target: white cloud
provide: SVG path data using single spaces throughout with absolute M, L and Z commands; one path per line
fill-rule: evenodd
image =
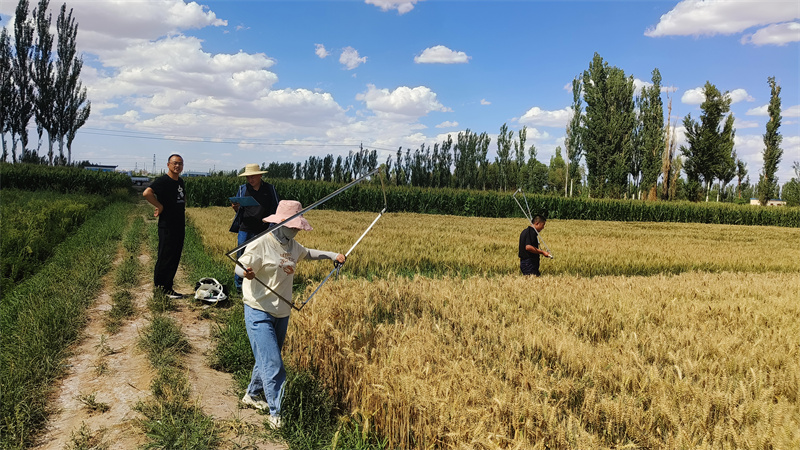
M 782 111 L 782 116 L 787 117 L 800 117 L 800 105 L 795 105 L 790 107 L 789 107 Z
M 761 106 L 749 109 L 746 113 L 746 115 L 757 116 L 769 116 L 768 108 L 769 104 L 766 104 Z M 800 105 L 795 105 L 790 107 L 786 108 L 781 111 L 781 115 L 784 117 L 800 117 Z
M 685 104 L 698 105 L 702 104 L 705 100 L 704 87 L 699 87 L 685 91 L 681 98 L 681 102 Z
M 738 129 L 758 128 L 760 126 L 758 122 L 754 121 L 746 121 L 735 118 L 735 128 Z
M 538 130 L 540 129 L 528 127 L 526 130 L 526 136 L 529 145 L 531 141 L 539 141 L 551 138 L 550 134 L 544 131 Z
M 487 99 L 481 99 L 480 104 L 485 106 L 487 105 L 491 105 L 491 102 L 486 100 Z
M 322 59 L 326 58 L 329 54 L 329 52 L 324 48 L 326 47 L 322 44 L 315 44 L 315 53 L 318 57 Z
M 568 107 L 560 110 L 550 111 L 543 110 L 538 107 L 533 107 L 526 112 L 518 121 L 522 125 L 533 125 L 553 127 L 566 127 L 572 115 L 572 109 Z
M 387 114 L 415 118 L 424 116 L 433 111 L 446 112 L 450 110 L 437 101 L 437 95 L 427 87 L 421 86 L 412 88 L 404 86 L 399 87 L 391 92 L 387 89 L 378 89 L 370 83 L 366 92 L 357 95 L 356 99 L 365 103 L 367 108 L 378 114 Z
M 266 93 L 277 80 L 277 76 L 268 70 L 275 62 L 263 54 L 249 54 L 245 53 L 212 55 L 202 50 L 200 40 L 193 37 L 175 36 L 152 42 L 140 42 L 124 50 L 108 55 L 102 60 L 107 73 L 89 71 L 84 81 L 93 101 L 108 101 L 113 98 L 127 96 L 135 98 L 149 97 L 168 91 L 174 91 L 171 95 L 232 97 L 237 98 L 250 98 Z
M 358 51 L 349 46 L 344 48 L 339 58 L 339 62 L 344 65 L 347 70 L 352 70 L 356 68 L 367 61 L 367 57 L 360 57 Z
M 662 86 L 661 89 L 661 93 L 670 93 L 677 92 L 678 90 L 678 88 L 674 86 Z
M 762 2 L 734 0 L 684 0 L 679 3 L 669 12 L 661 16 L 659 23 L 655 26 L 647 29 L 644 34 L 649 37 L 674 36 L 688 36 L 715 35 L 719 34 L 728 35 L 742 32 L 753 27 L 769 25 L 790 21 L 800 18 L 800 12 L 795 1 L 760 1 Z M 758 31 L 768 34 L 769 30 L 763 29 Z
M 392 0 L 365 0 L 365 4 L 372 4 L 379 7 L 382 11 L 397 10 L 400 15 L 404 14 L 412 10 L 416 3 L 424 0 L 398 0 L 400 1 Z
M 800 22 L 789 22 L 787 23 L 773 24 L 759 30 L 752 34 L 748 34 L 742 37 L 741 44 L 753 44 L 758 46 L 765 45 L 775 45 L 782 46 L 788 43 L 800 41 Z
M 73 17 L 79 18 L 79 31 L 77 39 L 78 46 L 81 50 L 102 56 L 112 52 L 118 52 L 136 43 L 158 39 L 165 36 L 174 36 L 184 30 L 199 29 L 209 26 L 226 27 L 228 21 L 217 18 L 216 14 L 195 2 L 185 3 L 181 0 L 164 0 L 156 2 L 146 2 L 131 0 L 117 1 L 81 1 L 67 4 L 73 11 Z M 51 2 L 50 6 L 54 19 L 58 16 L 60 4 Z
M 745 114 L 747 115 L 758 116 L 768 116 L 768 105 L 763 105 L 763 106 L 752 108 L 748 110 Z
M 454 128 L 459 126 L 458 122 L 452 121 L 446 121 L 436 125 L 436 128 Z
M 441 45 L 427 48 L 419 55 L 414 58 L 415 63 L 421 64 L 426 63 L 455 64 L 460 64 L 467 63 L 471 57 L 467 56 L 467 54 L 463 52 L 458 52 Z
M 746 89 L 735 89 L 729 92 L 728 96 L 730 97 L 732 105 L 733 104 L 743 101 L 753 102 L 755 99 L 747 93 Z

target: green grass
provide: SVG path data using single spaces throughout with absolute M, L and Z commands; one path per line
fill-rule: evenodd
M 152 366 L 156 368 L 160 368 L 180 365 L 180 357 L 185 354 L 191 349 L 188 341 L 182 333 L 179 325 L 172 319 L 166 316 L 158 314 L 154 316 L 149 324 L 142 333 L 139 343 L 140 348 L 145 351 Z
M 56 248 L 53 254 L 36 274 L 28 278 L 5 296 L 0 304 L 0 386 L 3 398 L 0 407 L 0 449 L 26 448 L 45 421 L 49 395 L 54 387 L 53 381 L 64 373 L 64 363 L 70 345 L 75 342 L 85 323 L 86 309 L 93 301 L 102 286 L 102 278 L 110 269 L 132 205 L 128 203 L 114 203 L 93 215 Z
M 138 422 L 151 442 L 142 447 L 148 449 L 216 449 L 219 443 L 219 430 L 211 417 L 207 416 L 196 402 L 191 399 L 191 388 L 183 372 L 175 367 L 165 366 L 160 369 L 151 386 L 153 397 L 136 405 L 135 409 L 145 417 Z
M 111 299 L 112 307 L 108 312 L 105 318 L 105 326 L 108 331 L 113 334 L 117 333 L 121 327 L 123 321 L 134 316 L 136 312 L 136 308 L 133 302 L 132 294 L 127 290 L 121 290 L 114 293 Z

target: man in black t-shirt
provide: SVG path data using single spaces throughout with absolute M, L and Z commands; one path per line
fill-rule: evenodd
M 246 164 L 244 171 L 238 176 L 246 178 L 246 183 L 241 185 L 237 192 L 237 197 L 252 197 L 258 204 L 251 206 L 243 206 L 238 203 L 232 203 L 232 208 L 237 212 L 230 230 L 238 233 L 237 238 L 238 245 L 241 245 L 267 229 L 272 224 L 263 222 L 263 218 L 275 214 L 280 200 L 274 186 L 262 180 L 262 175 L 268 172 L 260 170 L 259 164 Z M 241 289 L 243 279 L 238 275 L 234 275 L 236 289 Z M 243 249 L 238 255 L 242 255 Z
M 168 158 L 168 172 L 164 175 L 155 179 L 143 193 L 144 198 L 155 207 L 154 217 L 158 217 L 158 235 L 159 239 L 157 257 L 154 272 L 154 287 L 160 289 L 171 298 L 180 298 L 184 296 L 173 289 L 174 279 L 179 263 L 184 243 L 185 233 L 185 214 L 186 194 L 183 179 L 179 177 L 183 169 L 183 160 L 180 155 L 174 154 Z
M 533 222 L 520 234 L 518 255 L 520 259 L 520 266 L 521 272 L 525 275 L 531 275 L 540 276 L 539 268 L 540 254 L 550 258 L 550 254 L 546 251 L 539 249 L 539 244 L 538 233 L 542 231 L 545 225 L 546 219 L 541 215 L 537 215 L 533 218 Z

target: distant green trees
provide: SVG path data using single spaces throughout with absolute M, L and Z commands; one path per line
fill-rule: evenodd
M 795 175 L 793 178 L 783 185 L 782 192 L 782 198 L 787 202 L 787 206 L 800 206 L 800 161 L 794 161 L 792 167 Z
M 492 141 L 486 133 L 477 133 L 467 130 L 431 146 L 424 145 L 415 150 L 399 148 L 394 156 L 387 159 L 385 165 L 390 184 L 397 186 L 443 187 L 507 191 L 522 189 L 528 192 L 567 196 L 575 195 L 602 198 L 629 198 L 698 201 L 715 194 L 717 200 L 745 202 L 755 192 L 765 194 L 766 188 L 750 185 L 746 163 L 738 158 L 734 146 L 734 119 L 730 111 L 731 98 L 727 92 L 721 92 L 710 81 L 704 84 L 700 118 L 696 119 L 690 114 L 683 119 L 687 144 L 677 149 L 678 137 L 672 120 L 670 99 L 666 121 L 662 93 L 662 75 L 657 67 L 651 73 L 651 82 L 644 85 L 636 96 L 632 76 L 625 75 L 623 70 L 608 64 L 599 54 L 595 54 L 588 68 L 572 82 L 573 100 L 565 135 L 564 148 L 558 147 L 548 164 L 538 161 L 536 146 L 527 144 L 527 126 L 516 132 L 504 123 L 496 138 L 496 158 L 488 162 L 487 153 Z M 296 163 L 294 179 L 327 180 L 331 172 L 333 181 L 344 182 L 356 178 L 358 161 L 369 160 L 368 168 L 377 167 L 377 157 L 362 148 L 359 152 L 351 153 L 344 161 L 339 157 L 332 169 L 333 157 L 311 157 L 304 164 Z M 761 183 L 770 182 L 776 196 L 778 187 L 773 176 L 780 160 L 780 87 L 770 78 L 773 95 L 770 108 L 770 119 L 765 136 L 765 171 Z M 273 177 L 284 171 L 273 170 Z
M 705 192 L 705 200 L 708 201 L 711 184 L 714 180 L 733 179 L 732 173 L 735 168 L 735 160 L 733 156 L 734 136 L 734 118 L 730 111 L 731 99 L 727 92 L 722 93 L 711 82 L 706 82 L 703 91 L 705 99 L 701 106 L 702 113 L 698 121 L 693 119 L 689 113 L 683 121 L 686 132 L 687 147 L 682 145 L 680 149 L 685 158 L 684 169 L 690 184 L 698 185 L 702 182 L 702 192 Z M 694 189 L 695 196 L 700 194 L 700 189 Z
M 48 14 L 49 0 L 40 0 L 29 17 L 29 0 L 19 0 L 15 13 L 14 38 L 12 42 L 5 27 L 0 34 L 0 105 L 0 130 L 2 137 L 2 161 L 7 161 L 10 143 L 11 162 L 30 162 L 65 165 L 71 163 L 71 146 L 78 130 L 84 125 L 90 114 L 91 106 L 87 98 L 87 91 L 80 81 L 82 58 L 77 54 L 76 43 L 78 26 L 69 9 L 63 4 L 56 22 L 57 36 L 51 34 L 52 15 Z M 46 157 L 39 156 L 37 149 L 30 148 L 27 128 L 32 119 L 35 121 L 40 145 L 47 131 L 48 152 Z M 58 141 L 59 156 L 54 155 L 54 145 Z M 68 155 L 64 156 L 64 144 Z M 7 133 L 11 142 L 6 141 Z
M 604 197 L 621 198 L 626 192 L 628 176 L 632 159 L 633 143 L 632 137 L 635 125 L 633 76 L 625 76 L 624 70 L 610 65 L 596 52 L 589 67 L 583 74 L 583 88 L 586 107 L 583 120 L 582 141 L 588 174 L 588 183 L 590 192 L 593 197 Z

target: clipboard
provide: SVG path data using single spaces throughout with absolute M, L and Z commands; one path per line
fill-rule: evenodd
M 244 207 L 253 206 L 258 206 L 259 204 L 253 197 L 249 196 L 245 196 L 241 197 L 229 197 L 230 203 L 237 203 L 241 206 L 246 206 Z

